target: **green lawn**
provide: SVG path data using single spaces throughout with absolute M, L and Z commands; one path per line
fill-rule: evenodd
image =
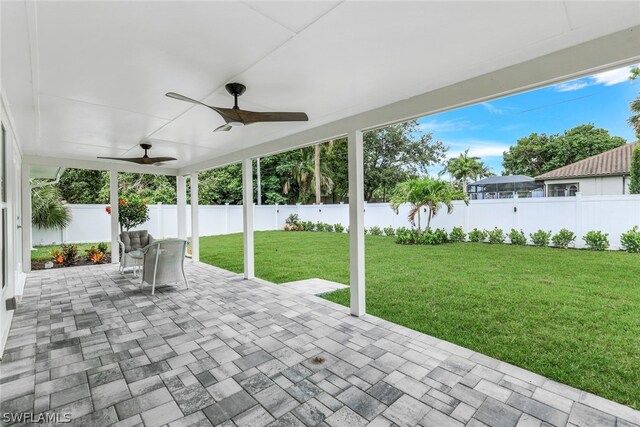
M 367 312 L 404 326 L 444 339 L 640 410 L 640 255 L 617 252 L 597 252 L 475 243 L 461 243 L 436 246 L 404 246 L 395 244 L 392 238 L 366 236 L 366 260 Z M 276 283 L 316 277 L 348 284 L 348 234 L 273 231 L 255 233 L 256 275 Z M 235 272 L 243 272 L 242 234 L 202 237 L 200 260 Z M 328 295 L 327 299 L 345 305 L 349 305 L 349 291 L 344 290 Z
M 60 245 L 48 245 L 46 246 L 36 246 L 31 252 L 31 257 L 33 261 L 47 261 L 51 260 L 50 251 L 55 248 L 60 248 Z M 81 256 L 85 255 L 85 250 L 89 249 L 92 246 L 97 246 L 98 242 L 94 243 L 77 244 L 78 250 L 78 254 Z M 108 243 L 108 251 L 110 251 L 110 245 L 112 244 Z

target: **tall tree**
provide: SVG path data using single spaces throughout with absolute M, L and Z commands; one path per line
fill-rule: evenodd
M 398 183 L 417 176 L 426 173 L 429 166 L 440 163 L 443 159 L 447 149 L 441 141 L 433 141 L 431 134 L 420 134 L 417 121 L 414 120 L 392 125 L 364 133 L 364 186 L 365 198 L 368 202 L 375 197 L 383 201 L 387 200 Z
M 503 164 L 506 174 L 521 174 L 534 177 L 558 168 L 601 153 L 625 144 L 626 140 L 620 137 L 610 135 L 608 131 L 601 128 L 596 128 L 592 123 L 578 126 L 561 134 L 550 135 L 533 133 L 528 137 L 522 138 L 503 155 Z
M 314 184 L 315 202 L 318 206 L 321 202 L 321 180 L 316 178 L 321 174 L 320 164 L 321 160 L 321 144 L 316 144 L 314 148 Z
M 426 230 L 430 230 L 430 223 L 432 218 L 438 213 L 442 206 L 446 206 L 448 214 L 453 211 L 453 200 L 463 200 L 468 204 L 468 199 L 465 193 L 455 188 L 451 183 L 428 177 L 420 177 L 422 178 L 412 179 L 398 184 L 391 199 L 391 207 L 397 213 L 400 205 L 404 203 L 412 204 L 408 217 L 412 224 L 417 224 L 418 231 L 421 231 L 421 216 L 420 212 L 422 208 L 426 207 L 428 212 Z
M 108 203 L 109 199 L 108 195 L 109 179 L 109 174 L 105 171 L 82 169 L 68 168 L 62 174 L 56 187 L 60 192 L 62 198 L 71 204 L 83 204 Z M 105 193 L 102 188 L 107 188 Z M 101 196 L 106 194 L 106 198 Z
M 481 161 L 479 157 L 473 156 L 469 156 L 469 149 L 467 149 L 462 153 L 460 153 L 458 157 L 449 158 L 445 163 L 445 167 L 442 173 L 448 173 L 456 180 L 465 193 L 467 193 L 467 186 L 469 178 L 474 181 L 481 177 L 489 175 L 491 173 L 489 168 Z
M 629 117 L 628 122 L 632 127 L 636 133 L 637 136 L 640 140 L 640 95 L 630 103 L 630 108 L 632 115 Z M 640 68 L 635 67 L 630 70 L 631 74 L 629 78 L 631 80 L 635 80 L 640 78 Z

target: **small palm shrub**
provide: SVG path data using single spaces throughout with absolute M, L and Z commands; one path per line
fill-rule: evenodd
M 488 239 L 489 243 L 494 244 L 499 244 L 504 243 L 506 237 L 502 229 L 496 228 L 488 232 Z
M 588 249 L 593 250 L 599 251 L 603 251 L 609 248 L 608 234 L 600 231 L 590 231 L 582 238 L 585 242 Z
M 638 230 L 638 226 L 634 226 L 632 229 L 621 235 L 621 245 L 624 250 L 630 253 L 640 253 L 640 231 Z
M 333 227 L 333 231 L 337 233 L 343 233 L 345 229 L 345 227 L 343 225 L 339 224 L 334 224 Z
M 395 229 L 392 227 L 384 227 L 383 230 L 385 235 L 390 237 L 395 235 Z
M 511 229 L 511 230 L 508 236 L 510 240 L 512 245 L 525 245 L 527 244 L 527 240 L 526 236 L 522 230 L 519 231 L 515 229 Z
M 301 231 L 303 228 L 301 224 L 301 222 L 298 215 L 296 214 L 290 214 L 285 221 L 284 231 Z
M 454 227 L 451 232 L 449 236 L 449 240 L 452 242 L 464 242 L 466 239 L 466 234 L 463 230 L 462 227 Z
M 487 236 L 487 232 L 484 230 L 479 230 L 475 227 L 469 234 L 469 240 L 472 242 L 483 242 L 486 240 Z
M 552 232 L 550 231 L 547 232 L 541 229 L 529 235 L 534 245 L 539 246 L 548 246 L 549 242 Z
M 575 234 L 567 229 L 563 228 L 557 234 L 553 235 L 552 239 L 553 245 L 557 247 L 566 248 L 570 245 L 575 241 Z
M 373 236 L 381 236 L 383 235 L 383 231 L 380 227 L 376 226 L 374 226 L 369 230 L 369 234 Z

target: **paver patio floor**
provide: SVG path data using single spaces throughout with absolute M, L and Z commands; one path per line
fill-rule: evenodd
M 236 274 L 204 264 L 188 262 L 185 267 L 191 286 L 159 286 L 151 297 L 149 285 L 142 290 L 129 276 L 123 277 L 113 265 L 62 269 L 29 273 L 24 298 L 16 311 L 1 366 L 1 413 L 70 414 L 74 425 L 179 426 L 203 425 L 246 426 L 418 426 L 542 426 L 640 426 L 640 413 L 628 407 L 558 383 L 522 369 L 369 315 L 357 319 L 349 315 L 348 309 L 301 291 L 256 280 L 244 280 Z

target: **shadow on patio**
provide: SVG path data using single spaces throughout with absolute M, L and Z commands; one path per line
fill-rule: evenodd
M 190 262 L 185 266 L 192 289 L 183 285 L 158 287 L 153 297 L 147 285 L 142 291 L 130 276 L 122 276 L 114 265 L 84 267 L 29 273 L 23 302 L 18 307 L 1 364 L 3 424 L 21 423 L 20 413 L 69 415 L 75 425 L 201 425 L 253 426 L 274 425 L 386 426 L 527 425 L 631 426 L 640 424 L 640 412 L 449 343 L 368 315 L 358 318 L 350 316 L 348 309 L 301 291 L 258 280 L 243 280 L 239 275 L 204 264 Z

